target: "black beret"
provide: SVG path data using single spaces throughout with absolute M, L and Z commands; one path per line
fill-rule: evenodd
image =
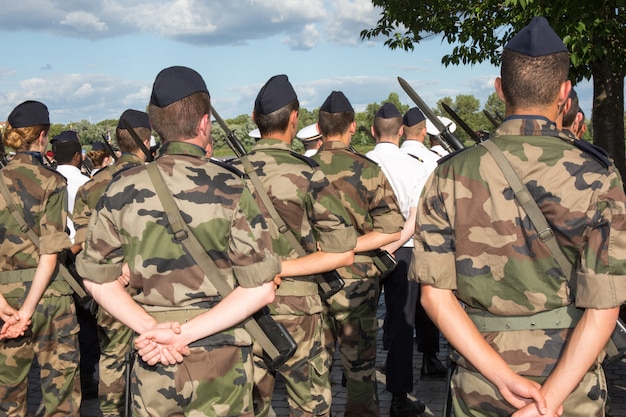
M 527 56 L 536 57 L 554 54 L 560 52 L 567 52 L 567 48 L 561 39 L 548 24 L 547 20 L 543 17 L 537 16 L 507 43 L 504 48 Z
M 191 68 L 179 66 L 174 66 L 162 70 L 157 76 L 154 82 L 151 96 L 150 103 L 158 107 L 164 107 L 191 95 L 197 92 L 202 92 L 209 93 L 205 83 L 200 74 Z
M 52 138 L 51 143 L 73 142 L 71 141 L 79 142 L 79 138 L 77 132 L 72 130 L 65 130 L 67 131 L 63 131 L 57 135 Z
M 8 123 L 15 128 L 19 128 L 40 125 L 50 125 L 48 108 L 42 103 L 37 101 L 27 100 L 15 107 L 8 117 Z
M 97 141 L 92 143 L 92 147 L 91 150 L 95 151 L 99 151 L 106 150 L 105 146 L 101 141 Z
M 121 120 L 125 120 L 132 128 L 138 128 L 143 127 L 151 129 L 151 126 L 149 121 L 149 117 L 147 113 L 140 111 L 131 109 L 127 109 L 127 110 L 123 112 L 118 123 L 117 128 L 122 129 L 126 129 L 126 127 Z
M 403 117 L 403 124 L 408 127 L 413 126 L 425 120 L 425 116 L 419 108 L 413 107 L 407 111 Z
M 255 100 L 254 111 L 264 115 L 267 115 L 283 107 L 297 99 L 297 96 L 287 76 L 283 74 L 274 76 L 268 80 L 259 92 Z
M 349 101 L 341 91 L 333 91 L 327 98 L 320 108 L 320 111 L 330 113 L 355 112 Z
M 386 119 L 399 117 L 402 118 L 402 115 L 394 104 L 387 102 L 382 105 L 380 109 L 376 112 L 375 117 Z

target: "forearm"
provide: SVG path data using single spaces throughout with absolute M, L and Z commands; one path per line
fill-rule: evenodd
M 384 246 L 383 249 L 387 250 L 390 253 L 394 253 L 398 249 L 404 245 L 408 240 L 412 238 L 415 233 L 415 228 L 417 213 L 417 207 L 411 207 L 409 211 L 409 217 L 405 221 L 402 231 L 400 233 L 399 239 Z
M 335 253 L 320 251 L 312 253 L 300 258 L 281 261 L 282 267 L 282 271 L 280 275 L 285 277 L 294 276 L 300 276 L 316 274 L 330 271 L 344 266 L 348 266 L 352 264 L 354 259 L 354 251 L 351 250 L 346 252 Z
M 545 397 L 550 411 L 556 410 L 561 405 L 582 379 L 584 375 L 591 367 L 604 347 L 614 328 L 619 312 L 619 307 L 609 309 L 587 309 L 574 330 L 555 368 L 543 385 L 541 390 Z
M 355 253 L 364 252 L 378 249 L 388 244 L 396 241 L 400 238 L 401 232 L 393 233 L 385 233 L 373 231 L 365 234 L 357 238 L 357 244 L 354 250 Z
M 150 329 L 156 324 L 156 320 L 151 317 L 140 305 L 135 302 L 118 280 L 111 282 L 101 284 L 85 279 L 84 284 L 88 292 L 91 294 L 98 304 L 118 320 L 139 334 L 146 330 Z
M 53 274 L 56 269 L 57 261 L 57 254 L 45 254 L 40 255 L 38 265 L 32 283 L 20 310 L 26 312 L 29 319 L 34 312 L 38 304 L 49 285 Z
M 186 345 L 203 338 L 223 331 L 237 325 L 266 305 L 270 303 L 274 300 L 275 288 L 274 282 L 270 282 L 258 287 L 249 288 L 237 287 L 230 294 L 219 302 L 215 307 L 185 323 L 181 327 L 181 335 Z

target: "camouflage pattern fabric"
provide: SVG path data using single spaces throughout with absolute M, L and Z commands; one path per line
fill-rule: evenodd
M 626 273 L 626 252 L 624 248 L 626 225 L 626 201 L 619 173 L 612 166 L 607 168 L 598 157 L 575 146 L 573 140 L 556 130 L 555 124 L 539 118 L 520 118 L 504 121 L 492 139 L 505 154 L 545 215 L 567 257 L 578 266 L 573 293 L 547 246 L 541 242 L 527 216 L 514 200 L 512 191 L 492 157 L 480 146 L 470 148 L 442 162 L 428 182 L 420 201 L 415 239 L 414 261 L 411 266 L 411 277 L 424 284 L 452 290 L 468 309 L 488 312 L 500 316 L 522 316 L 555 309 L 573 303 L 580 308 L 608 308 L 619 306 L 626 298 L 623 277 Z M 545 378 L 550 374 L 570 333 L 570 329 L 530 330 L 483 333 L 485 338 L 515 372 L 528 377 Z M 589 398 L 600 396 L 602 405 L 607 398 L 599 376 L 593 381 L 585 379 Z M 475 371 L 462 357 L 457 361 L 462 368 Z M 498 416 L 511 412 L 502 403 Z M 588 376 L 603 372 L 593 369 Z M 471 388 L 458 388 L 470 394 Z
M 41 365 L 41 380 L 44 406 L 48 415 L 79 415 L 81 396 L 80 388 L 78 338 L 78 325 L 70 286 L 58 276 L 53 276 L 50 285 L 39 302 L 31 319 L 32 324 L 24 336 L 0 342 L 0 415 L 25 416 L 27 404 L 28 375 L 35 356 Z M 35 154 L 19 152 L 0 172 L 13 196 L 13 202 L 24 212 L 25 218 L 40 238 L 40 250 L 19 230 L 19 226 L 8 211 L 4 197 L 0 194 L 0 271 L 0 290 L 9 304 L 18 310 L 22 305 L 33 278 L 40 254 L 54 254 L 70 247 L 71 243 L 64 230 L 67 211 L 67 191 L 64 177 L 43 166 Z M 23 278 L 17 282 L 7 271 L 22 270 Z
M 130 345 L 133 334 L 132 330 L 115 319 L 106 310 L 99 308 L 97 316 L 97 324 L 99 328 L 100 347 L 98 396 L 100 404 L 100 409 L 104 417 L 111 417 L 123 414 L 124 408 L 125 376 L 127 364 L 126 356 L 130 349 Z M 86 237 L 90 218 L 99 200 L 110 183 L 115 173 L 136 166 L 143 165 L 143 160 L 130 153 L 124 153 L 115 163 L 99 171 L 87 182 L 78 189 L 73 212 L 74 227 L 76 231 L 73 241 L 77 244 L 83 243 Z
M 369 257 L 359 254 L 352 266 L 337 269 L 346 283 L 343 289 L 328 300 L 326 324 L 331 333 L 327 346 L 332 359 L 337 342 L 340 351 L 347 389 L 345 416 L 380 416 L 378 403 L 375 362 L 376 356 L 376 340 L 378 324 L 376 315 L 380 285 L 379 280 L 380 273 Z M 363 156 L 353 153 L 346 144 L 338 141 L 325 142 L 313 158 L 338 192 L 354 227 L 360 236 L 372 231 L 387 233 L 395 233 L 402 230 L 404 220 L 392 189 L 380 167 L 374 162 Z
M 133 368 L 132 379 L 134 417 L 169 416 L 183 415 L 180 410 L 187 410 L 184 415 L 203 417 L 254 417 L 251 393 L 253 385 L 253 373 L 252 356 L 250 347 L 220 346 L 191 348 L 191 354 L 180 364 L 165 366 L 158 364 L 152 367 L 139 360 Z
M 139 290 L 133 297 L 145 309 L 153 308 L 173 314 L 182 311 L 196 310 L 201 312 L 214 306 L 220 299 L 217 291 L 177 240 L 172 236 L 164 217 L 163 209 L 144 165 L 119 172 L 100 200 L 90 222 L 85 248 L 78 256 L 77 267 L 81 275 L 98 282 L 111 282 L 120 275 L 122 264 L 128 262 L 130 273 L 130 287 Z M 271 281 L 280 269 L 279 261 L 271 252 L 271 238 L 265 220 L 240 176 L 207 160 L 204 150 L 192 144 L 174 142 L 163 145 L 161 156 L 152 163 L 157 164 L 185 219 L 231 285 L 249 287 L 258 286 Z M 251 336 L 239 326 L 203 339 L 209 358 L 212 350 L 227 346 L 251 346 Z M 155 405 L 142 402 L 136 397 L 146 398 L 154 393 L 148 381 L 162 374 L 164 369 L 156 367 L 148 376 L 140 374 L 133 386 L 135 414 L 142 415 Z M 218 356 L 200 366 L 194 365 L 192 359 L 186 358 L 176 369 L 196 369 L 201 372 L 213 367 L 222 370 L 224 365 L 240 366 L 230 361 L 226 363 Z M 216 392 L 233 388 L 232 372 L 229 379 L 206 380 L 202 392 Z M 209 407 L 194 402 L 177 409 L 181 413 Z M 176 385 L 171 374 L 166 374 L 170 391 Z M 210 402 L 213 398 L 209 395 L 198 395 L 199 401 Z M 237 405 L 243 399 L 232 396 L 231 400 Z M 252 389 L 246 395 L 252 405 Z M 155 415 L 170 415 L 160 411 Z
M 314 161 L 293 153 L 285 142 L 274 139 L 260 139 L 252 149 L 248 157 L 278 213 L 308 253 L 316 251 L 318 243 L 324 252 L 343 252 L 353 249 L 356 244 L 356 233 L 336 191 Z M 325 347 L 326 343 L 323 326 L 322 312 L 324 308 L 315 286 L 305 295 L 281 294 L 280 288 L 275 299 L 269 306 L 274 318 L 285 325 L 298 344 L 298 348 L 294 356 L 278 370 L 286 382 L 290 412 L 298 416 L 324 416 L 330 413 L 331 396 L 330 381 L 330 358 Z M 259 383 L 255 399 L 255 416 L 266 416 L 270 406 L 274 385 L 274 375 L 268 372 L 260 358 L 255 363 L 255 381 Z M 277 229 L 273 221 L 269 221 L 273 239 L 273 251 L 282 259 L 293 259 L 299 256 Z M 313 276 L 295 277 L 283 277 L 283 289 L 287 285 L 301 286 L 305 283 L 316 282 Z M 263 205 L 259 204 L 266 218 L 271 219 Z M 235 160 L 234 165 L 240 167 L 240 162 Z

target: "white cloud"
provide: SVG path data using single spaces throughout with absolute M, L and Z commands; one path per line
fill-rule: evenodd
M 64 19 L 60 21 L 60 24 L 68 26 L 80 33 L 88 33 L 92 31 L 101 32 L 106 32 L 108 29 L 108 25 L 100 20 L 98 17 L 90 13 L 82 11 L 68 13 Z
M 284 38 L 284 42 L 289 45 L 292 49 L 297 50 L 306 50 L 314 48 L 319 43 L 320 39 L 320 35 L 315 25 L 313 24 L 307 24 L 300 33 L 292 34 Z

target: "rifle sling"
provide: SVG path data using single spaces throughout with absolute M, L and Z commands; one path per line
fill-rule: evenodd
M 156 164 L 152 163 L 147 164 L 147 170 L 155 188 L 158 197 L 165 210 L 165 214 L 175 238 L 182 244 L 206 276 L 215 287 L 220 295 L 224 298 L 233 291 L 227 281 L 222 278 L 222 274 L 205 250 L 200 242 L 190 229 L 182 217 L 179 209 Z M 244 327 L 263 349 L 272 359 L 279 356 L 279 352 L 253 318 L 249 317 L 243 323 Z
M 19 226 L 21 231 L 26 234 L 26 235 L 39 250 L 39 238 L 37 235 L 27 223 L 22 213 L 12 198 L 3 176 L 0 174 L 0 189 L 7 203 L 7 208 Z M 88 295 L 79 282 L 73 277 L 64 264 L 58 263 L 59 272 L 64 279 L 70 286 L 77 296 L 82 299 Z
M 279 231 L 288 241 L 299 257 L 303 257 L 307 255 L 307 253 L 289 227 L 285 223 L 273 205 L 267 192 L 261 183 L 259 176 L 246 155 L 239 157 L 244 167 L 244 172 L 247 174 L 255 188 L 259 197 L 264 205 L 267 209 L 270 216 L 277 226 Z M 331 287 L 320 274 L 316 274 L 315 277 L 318 284 L 325 293 L 331 291 Z

